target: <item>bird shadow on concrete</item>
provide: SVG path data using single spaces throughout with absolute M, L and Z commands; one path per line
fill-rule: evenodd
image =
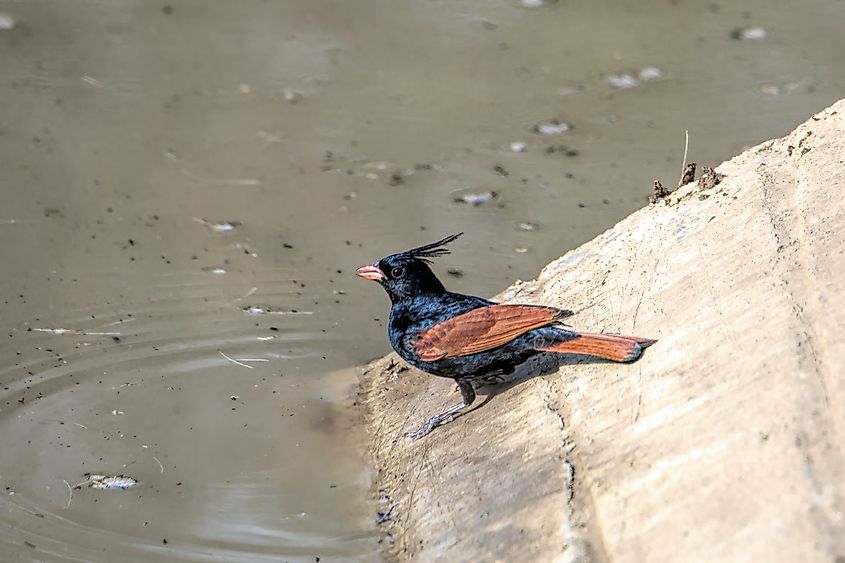
M 512 373 L 505 375 L 491 376 L 489 380 L 485 378 L 474 386 L 477 391 L 483 392 L 484 398 L 480 403 L 475 404 L 461 415 L 465 416 L 487 405 L 497 396 L 531 379 L 557 373 L 561 367 L 594 364 L 612 364 L 616 362 L 586 355 L 575 354 L 541 353 L 520 364 Z

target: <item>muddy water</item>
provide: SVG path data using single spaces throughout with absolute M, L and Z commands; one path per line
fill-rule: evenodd
M 517 2 L 122 2 L 0 2 L 0 291 L 0 559 L 29 561 L 379 559 L 374 519 L 381 506 L 368 500 L 368 475 L 361 452 L 365 437 L 356 417 L 354 366 L 388 350 L 383 325 L 388 305 L 380 290 L 353 277 L 356 264 L 463 229 L 468 234 L 438 266 L 455 289 L 491 295 L 518 278 L 533 277 L 539 267 L 642 205 L 654 179 L 675 183 L 683 154 L 684 130 L 690 130 L 690 160 L 713 165 L 751 144 L 780 134 L 839 96 L 845 84 L 842 2 L 640 2 L 635 6 L 581 0 L 528 8 Z M 140 485 L 126 491 L 89 488 L 86 474 L 128 475 Z M 496 197 L 477 206 L 459 200 L 490 193 Z

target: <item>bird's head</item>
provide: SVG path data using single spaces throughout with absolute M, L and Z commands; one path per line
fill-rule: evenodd
M 430 259 L 450 253 L 444 246 L 453 241 L 464 233 L 458 233 L 433 243 L 410 250 L 394 254 L 357 269 L 357 275 L 363 278 L 380 283 L 389 295 L 393 304 L 425 293 L 442 293 L 446 291 L 442 284 L 428 266 Z

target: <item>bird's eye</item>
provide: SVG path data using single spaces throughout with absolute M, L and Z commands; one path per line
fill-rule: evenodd
M 399 279 L 405 276 L 405 272 L 404 268 L 400 267 L 394 267 L 391 271 L 391 277 L 395 279 Z

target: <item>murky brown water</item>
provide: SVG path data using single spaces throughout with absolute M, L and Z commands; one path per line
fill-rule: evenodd
M 468 234 L 437 267 L 459 269 L 448 281 L 455 289 L 490 295 L 599 232 L 643 203 L 655 178 L 674 185 L 681 164 L 685 128 L 690 131 L 690 160 L 713 165 L 755 142 L 781 134 L 845 90 L 843 2 L 638 2 L 635 6 L 567 0 L 530 10 L 514 2 L 119 2 L 0 1 L 0 291 L 0 560 L 27 561 L 378 559 L 374 517 L 380 507 L 367 501 L 369 479 L 361 453 L 364 440 L 352 402 L 357 381 L 352 367 L 388 350 L 382 324 L 388 305 L 380 290 L 351 275 L 359 263 L 463 229 Z M 141 483 L 131 490 L 70 489 L 89 474 L 130 475 Z M 492 191 L 498 196 L 481 206 L 457 203 L 455 198 Z M 568 124 L 566 131 L 544 136 L 533 127 Z

